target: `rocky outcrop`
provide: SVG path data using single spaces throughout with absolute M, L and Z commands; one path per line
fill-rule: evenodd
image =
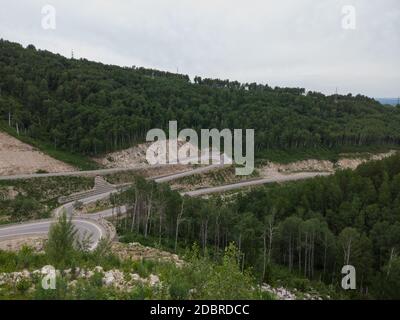
M 151 274 L 146 278 L 141 277 L 138 273 L 125 273 L 121 270 L 115 269 L 104 271 L 101 266 L 97 266 L 92 269 L 82 269 L 80 268 L 60 270 L 55 270 L 56 277 L 62 276 L 67 282 L 67 286 L 71 288 L 76 286 L 79 280 L 89 280 L 94 276 L 100 274 L 102 277 L 102 285 L 109 287 L 113 287 L 120 290 L 129 291 L 137 285 L 147 285 L 151 287 L 154 287 L 162 285 L 158 275 Z M 54 268 L 51 266 L 45 266 L 40 269 L 32 271 L 25 270 L 18 272 L 4 273 L 0 273 L 0 287 L 6 285 L 14 286 L 23 280 L 30 282 L 31 286 L 30 290 L 34 290 L 34 284 L 45 276 L 52 272 L 54 273 Z
M 153 142 L 142 143 L 130 148 L 110 153 L 100 158 L 93 158 L 96 162 L 107 168 L 129 168 L 134 169 L 140 167 L 148 167 L 149 165 L 146 158 L 147 149 L 151 148 L 156 155 L 161 152 L 165 152 L 165 156 L 168 158 L 169 154 L 169 149 L 168 147 L 170 142 L 175 143 L 179 149 L 183 145 L 187 143 L 186 141 L 177 139 L 178 140 L 169 140 L 165 140 L 167 150 L 163 151 L 163 144 L 157 141 Z
M 112 244 L 112 249 L 111 251 L 115 254 L 122 260 L 128 259 L 133 260 L 144 260 L 142 259 L 150 260 L 154 260 L 160 262 L 171 262 L 178 266 L 182 266 L 184 262 L 180 259 L 178 255 L 164 251 L 151 247 L 144 246 L 139 243 L 135 242 L 126 244 L 117 242 Z
M 284 164 L 269 162 L 259 169 L 261 174 L 261 176 L 270 178 L 280 176 L 283 174 L 289 174 L 299 172 L 333 172 L 338 169 L 356 169 L 361 164 L 373 160 L 381 160 L 393 155 L 397 152 L 393 150 L 387 153 L 371 154 L 367 153 L 362 157 L 346 157 L 345 153 L 336 163 L 328 160 L 323 160 L 311 159 Z
M 261 287 L 261 291 L 266 292 L 268 292 L 274 295 L 280 300 L 324 300 L 319 296 L 314 294 L 306 293 L 301 293 L 294 289 L 291 291 L 282 287 L 279 287 L 275 288 L 269 285 L 264 283 Z

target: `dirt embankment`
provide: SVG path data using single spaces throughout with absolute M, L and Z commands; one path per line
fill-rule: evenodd
M 3 132 L 0 132 L 0 176 L 22 174 L 26 174 L 35 173 L 39 171 L 52 173 L 55 172 L 61 172 L 74 171 L 75 168 L 60 161 L 52 158 L 30 146 Z
M 142 260 L 152 260 L 162 262 L 170 262 L 175 263 L 178 267 L 184 263 L 178 255 L 152 247 L 148 247 L 136 242 L 128 243 L 113 242 L 111 245 L 111 252 L 117 256 L 122 260 L 128 259 L 133 261 Z M 38 236 L 18 237 L 14 239 L 5 241 L 0 241 L 0 250 L 11 251 L 15 252 L 21 250 L 24 246 L 28 246 L 38 253 L 43 253 L 48 238 L 47 235 L 36 235 Z
M 390 156 L 394 155 L 396 153 L 395 149 L 390 151 L 386 153 L 372 154 L 367 154 L 367 156 L 363 158 L 345 158 L 339 159 L 339 160 L 336 164 L 337 167 L 341 169 L 354 169 L 358 167 L 361 164 L 368 161 L 381 160 Z
M 341 158 L 335 163 L 328 160 L 321 160 L 311 159 L 284 164 L 269 162 L 267 164 L 257 168 L 251 176 L 236 176 L 234 170 L 233 166 L 225 168 L 213 170 L 204 174 L 199 174 L 175 180 L 171 184 L 172 189 L 182 191 L 190 191 L 222 185 L 231 184 L 247 180 L 260 178 L 279 179 L 283 177 L 293 176 L 308 172 L 319 173 L 332 173 L 339 169 L 354 169 L 364 162 L 374 160 L 380 160 L 393 155 L 395 151 L 377 154 L 364 154 L 358 157 L 354 155 L 351 156 L 343 154 Z
M 154 153 L 156 157 L 163 155 L 165 155 L 167 163 L 168 163 L 169 152 L 168 149 L 170 141 L 171 141 L 177 144 L 178 149 L 182 147 L 186 142 L 182 140 L 178 140 L 174 141 L 170 140 L 166 140 L 166 149 L 164 149 L 164 145 L 159 142 L 151 142 L 139 144 L 136 146 L 126 149 L 110 153 L 102 157 L 92 159 L 106 168 L 130 168 L 145 167 L 150 166 L 146 159 L 146 153 L 148 149 L 151 149 Z
M 381 160 L 390 156 L 394 155 L 397 151 L 392 150 L 386 153 L 372 154 L 365 154 L 361 157 L 347 157 L 344 153 L 342 156 L 336 163 L 328 160 L 320 160 L 312 159 L 294 162 L 287 164 L 282 164 L 270 162 L 264 166 L 259 169 L 261 176 L 266 177 L 272 177 L 284 174 L 287 174 L 299 172 L 333 172 L 339 169 L 356 169 L 359 165 L 368 161 L 377 160 Z

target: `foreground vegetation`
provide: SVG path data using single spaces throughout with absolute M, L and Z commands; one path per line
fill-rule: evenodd
M 185 255 L 186 261 L 183 266 L 177 266 L 172 263 L 164 263 L 148 260 L 137 261 L 121 260 L 111 252 L 109 242 L 104 239 L 93 252 L 89 251 L 85 241 L 80 240 L 72 223 L 64 215 L 51 229 L 44 253 L 35 253 L 27 247 L 16 253 L 0 251 L 0 277 L 4 277 L 1 272 L 10 272 L 24 269 L 26 274 L 31 270 L 48 265 L 52 265 L 61 271 L 57 273 L 55 290 L 42 288 L 42 274 L 33 272 L 31 277 L 21 277 L 12 282 L 0 281 L 0 299 L 272 299 L 272 295 L 257 289 L 257 283 L 248 270 L 241 272 L 237 260 L 237 250 L 232 244 L 226 249 L 222 259 L 217 263 L 206 256 L 201 256 L 196 246 Z M 104 272 L 116 268 L 121 269 L 126 279 L 134 273 L 138 274 L 138 279 L 154 274 L 158 275 L 161 281 L 149 284 L 139 280 L 130 287 L 123 288 L 104 283 Z M 81 270 L 92 268 L 96 270 L 86 277 L 78 277 L 75 271 L 79 268 Z
M 218 265 L 224 260 L 225 250 L 234 242 L 237 249 L 234 260 L 240 272 L 251 270 L 253 282 L 300 289 L 310 293 L 316 290 L 321 294 L 335 298 L 365 298 L 396 299 L 400 297 L 400 266 L 398 254 L 400 247 L 400 154 L 380 161 L 371 161 L 360 166 L 355 171 L 343 170 L 331 176 L 283 184 L 258 187 L 249 192 L 236 194 L 224 199 L 217 196 L 207 199 L 183 197 L 164 184 L 156 184 L 136 175 L 132 188 L 110 198 L 110 205 L 115 208 L 111 221 L 116 225 L 120 241 L 129 242 L 138 241 L 146 245 L 162 248 L 186 256 L 187 249 L 197 242 L 198 246 L 195 256 L 203 262 Z M 44 178 L 35 184 L 25 181 L 2 182 L 2 189 L 11 187 L 26 191 L 19 196 L 51 202 L 55 193 L 67 193 L 64 188 L 76 189 L 91 186 L 92 179 L 71 177 L 65 178 Z M 23 268 L 39 267 L 52 262 L 47 255 L 33 255 L 22 252 L 17 254 L 1 253 L 0 271 L 13 271 Z M 97 265 L 107 268 L 125 268 L 126 264 L 111 254 L 84 253 L 64 262 L 67 267 L 82 266 L 93 268 Z M 344 292 L 341 287 L 341 267 L 346 264 L 354 265 L 357 272 L 357 290 Z M 9 208 L 15 207 L 15 219 L 29 217 L 31 205 L 18 207 L 8 199 Z M 144 262 L 162 274 L 165 266 Z M 124 204 L 128 207 L 127 215 L 122 215 L 117 208 Z M 54 261 L 56 265 L 64 259 L 58 256 Z M 68 251 L 55 249 L 56 254 Z M 19 214 L 20 210 L 28 214 Z M 174 273 L 180 273 L 171 267 Z
M 0 219 L 1 223 L 22 221 L 32 219 L 46 218 L 50 216 L 52 210 L 59 205 L 57 201 L 60 196 L 64 196 L 76 192 L 87 190 L 93 188 L 94 182 L 94 178 L 69 176 L 67 177 L 47 177 L 22 180 L 4 180 L 0 181 Z

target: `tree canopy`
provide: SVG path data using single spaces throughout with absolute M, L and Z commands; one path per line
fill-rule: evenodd
M 391 145 L 400 143 L 400 109 L 382 105 L 378 102 L 365 96 L 339 95 L 326 96 L 316 92 L 307 92 L 302 88 L 282 88 L 254 83 L 240 83 L 235 81 L 195 77 L 192 82 L 189 76 L 136 67 L 121 67 L 93 62 L 83 59 L 68 59 L 60 55 L 37 49 L 32 45 L 25 48 L 18 44 L 0 40 L 0 119 L 18 131 L 67 151 L 92 155 L 130 146 L 143 140 L 147 131 L 152 128 L 167 128 L 169 120 L 177 120 L 180 128 L 192 128 L 196 130 L 203 128 L 250 128 L 255 129 L 255 149 L 260 155 L 274 149 L 288 149 L 337 148 L 349 146 Z

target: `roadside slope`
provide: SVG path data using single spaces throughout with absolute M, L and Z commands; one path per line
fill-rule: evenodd
M 37 150 L 33 147 L 3 132 L 0 132 L 0 176 L 22 174 L 30 174 L 42 171 L 51 172 L 61 172 L 74 171 L 75 169 L 73 166 L 66 164 L 47 155 Z

